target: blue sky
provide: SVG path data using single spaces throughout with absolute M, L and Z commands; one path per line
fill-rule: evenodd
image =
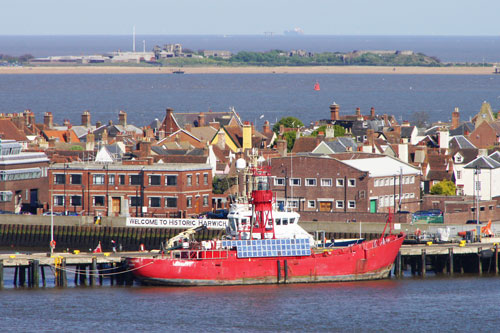
M 346 35 L 500 35 L 500 27 L 497 22 L 500 11 L 500 1 L 496 0 L 427 0 L 411 1 L 399 0 L 256 0 L 249 1 L 231 0 L 149 0 L 145 1 L 117 0 L 24 0 L 20 1 L 0 0 L 0 35 L 15 35 L 130 34 L 134 25 L 138 34 L 262 34 L 266 32 L 281 33 L 299 26 L 307 34 Z

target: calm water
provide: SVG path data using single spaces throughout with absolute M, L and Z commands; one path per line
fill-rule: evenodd
M 288 36 L 238 35 L 137 35 L 136 50 L 142 50 L 142 41 L 146 40 L 146 50 L 151 50 L 154 45 L 163 45 L 169 43 L 181 43 L 184 47 L 195 51 L 200 50 L 228 50 L 232 52 L 245 51 L 267 51 L 273 49 L 289 50 L 296 49 L 303 49 L 314 52 L 350 52 L 354 50 L 411 50 L 431 56 L 435 56 L 444 62 L 500 62 L 500 36 L 362 36 L 318 35 Z M 37 57 L 60 55 L 100 54 L 118 50 L 132 51 L 132 36 L 128 35 L 44 36 L 5 36 L 0 36 L 0 53 L 18 55 L 29 53 Z
M 449 121 L 454 107 L 460 107 L 462 120 L 466 120 L 478 112 L 483 101 L 488 101 L 496 111 L 500 108 L 500 76 L 488 75 L 359 75 L 249 74 L 118 75 L 0 75 L 0 112 L 22 112 L 25 108 L 34 111 L 39 122 L 43 121 L 43 112 L 52 111 L 55 122 L 62 123 L 63 119 L 69 119 L 74 124 L 80 124 L 80 114 L 87 109 L 91 111 L 93 124 L 98 120 L 106 122 L 110 119 L 116 123 L 119 109 L 126 111 L 130 122 L 140 125 L 147 125 L 156 118 L 163 119 L 166 107 L 172 107 L 178 112 L 225 111 L 232 105 L 243 119 L 259 123 L 266 119 L 272 123 L 284 116 L 297 116 L 306 124 L 316 120 L 330 117 L 329 106 L 334 101 L 341 106 L 341 114 L 353 114 L 356 107 L 360 107 L 363 114 L 368 114 L 371 106 L 375 107 L 378 114 L 395 114 L 398 120 L 411 120 L 413 111 L 426 111 L 432 120 Z M 313 91 L 313 85 L 317 80 L 321 86 L 321 91 Z
M 236 330 L 246 332 L 304 331 L 309 332 L 395 331 L 416 332 L 424 331 L 467 332 L 496 332 L 500 326 L 500 309 L 497 302 L 500 297 L 500 278 L 487 277 L 479 278 L 462 278 L 410 278 L 365 282 L 275 286 L 200 287 L 185 288 L 165 287 L 72 287 L 64 289 L 47 288 L 38 290 L 16 289 L 8 288 L 0 291 L 2 331 L 124 331 L 128 331 L 232 332 Z

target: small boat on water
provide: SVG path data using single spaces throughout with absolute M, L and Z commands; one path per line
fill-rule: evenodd
M 316 91 L 320 91 L 320 86 L 318 82 L 316 82 L 314 86 L 314 90 Z
M 273 194 L 269 187 L 271 177 L 269 169 L 253 168 L 253 180 L 251 202 L 244 204 L 234 204 L 228 215 L 228 227 L 227 234 L 224 238 L 200 242 L 195 241 L 190 231 L 174 246 L 155 257 L 135 257 L 127 259 L 129 266 L 136 278 L 144 284 L 188 286 L 203 285 L 226 285 L 352 281 L 387 278 L 405 237 L 404 233 L 392 234 L 392 217 L 390 213 L 386 226 L 380 238 L 340 248 L 317 247 L 313 237 L 298 225 L 299 214 L 291 211 L 279 212 L 275 208 Z M 384 234 L 389 225 L 389 235 Z
M 183 70 L 179 69 L 172 72 L 174 74 L 184 74 L 185 72 Z

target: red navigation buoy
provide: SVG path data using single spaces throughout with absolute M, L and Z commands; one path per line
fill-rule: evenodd
M 320 86 L 318 82 L 316 82 L 314 86 L 314 90 L 316 91 L 320 91 Z

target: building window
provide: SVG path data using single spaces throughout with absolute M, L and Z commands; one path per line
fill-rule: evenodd
M 82 175 L 80 174 L 71 174 L 70 177 L 70 184 L 78 184 L 78 185 L 82 184 Z
M 177 197 L 166 197 L 165 200 L 165 204 L 166 208 L 176 208 L 177 206 Z
M 125 175 L 119 175 L 119 185 L 125 185 Z
M 461 171 L 457 171 L 456 175 L 457 173 L 457 179 L 461 179 Z
M 356 207 L 356 202 L 353 200 L 349 200 L 348 203 L 348 208 L 351 209 L 355 209 Z
M 82 204 L 82 200 L 81 196 L 71 196 L 70 199 L 70 205 L 73 206 L 81 206 Z
M 10 202 L 12 199 L 13 193 L 10 191 L 0 191 L 0 202 Z
M 192 175 L 187 175 L 187 186 L 192 186 Z
M 93 199 L 93 205 L 95 206 L 99 206 L 101 207 L 105 205 L 105 197 L 103 196 L 94 196 Z
M 415 182 L 415 178 L 416 177 L 412 176 L 410 178 L 410 184 L 414 184 Z
M 204 181 L 204 185 L 208 185 L 208 173 L 204 173 L 203 177 Z
M 95 174 L 91 177 L 93 177 L 93 184 L 96 185 L 101 185 L 105 184 L 105 175 L 103 174 Z
M 278 206 L 280 211 L 283 211 L 285 204 L 285 200 L 281 199 L 277 199 L 276 202 Z
M 203 198 L 203 205 L 204 207 L 208 206 L 209 201 L 209 197 L 208 195 L 204 195 Z
M 177 176 L 175 175 L 169 175 L 165 176 L 165 184 L 168 186 L 176 186 L 177 184 Z
M 336 203 L 336 208 L 339 209 L 343 209 L 344 207 L 344 201 L 342 200 L 337 200 Z
M 161 207 L 161 197 L 149 197 L 149 206 L 152 207 L 158 208 Z
M 298 208 L 299 206 L 299 201 L 296 199 L 288 199 L 288 206 L 291 208 Z
M 130 175 L 129 178 L 129 184 L 132 185 L 142 185 L 142 179 L 141 175 Z
M 190 197 L 186 197 L 186 206 L 187 208 L 191 208 L 192 206 L 192 197 L 188 196 Z
M 139 196 L 131 196 L 130 199 L 130 205 L 133 207 L 141 206 L 141 197 Z
M 336 186 L 339 187 L 344 187 L 344 179 L 342 178 L 337 178 L 336 181 Z
M 157 186 L 161 185 L 161 176 L 159 175 L 150 175 L 149 178 L 149 185 L 152 185 Z
M 390 184 L 390 179 L 386 178 L 385 180 L 384 178 L 384 186 L 389 186 Z
M 331 187 L 332 185 L 332 179 L 330 178 L 322 178 L 321 181 L 321 186 L 326 186 Z
M 60 185 L 65 184 L 65 175 L 63 174 L 54 174 L 54 184 L 58 184 Z
M 279 177 L 281 178 L 276 177 L 278 178 L 274 178 L 274 185 L 277 186 L 285 186 L 285 178 Z
M 308 208 L 316 208 L 316 201 L 314 200 L 308 200 Z
M 57 196 L 54 196 L 54 205 L 57 206 L 64 206 L 64 196 L 59 195 L 55 195 Z
M 290 186 L 300 186 L 301 184 L 301 178 L 290 178 Z
M 348 180 L 348 187 L 355 187 L 356 185 L 356 179 L 352 178 L 351 178 L 349 179 Z
M 115 176 L 113 173 L 112 175 L 108 175 L 108 182 L 110 185 L 114 185 L 115 183 Z
M 317 181 L 316 178 L 306 178 L 306 186 L 315 186 L 317 185 Z
M 200 174 L 196 174 L 196 185 L 198 186 L 200 183 Z

